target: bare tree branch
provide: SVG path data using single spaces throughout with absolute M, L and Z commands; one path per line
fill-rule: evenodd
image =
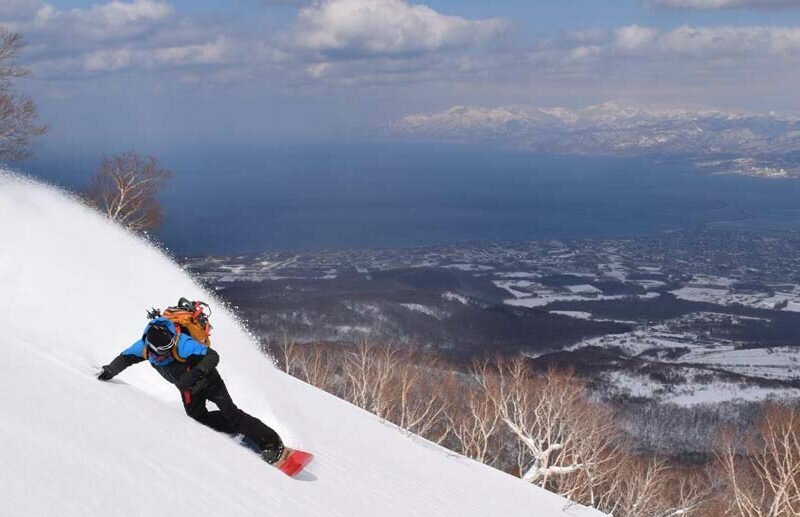
M 772 404 L 765 409 L 761 420 L 754 433 L 747 437 L 743 444 L 737 443 L 730 432 L 717 455 L 723 473 L 728 483 L 728 514 L 746 517 L 779 517 L 800 515 L 800 412 L 790 407 Z
M 35 124 L 39 114 L 34 103 L 29 97 L 13 91 L 13 80 L 29 75 L 29 71 L 15 63 L 23 44 L 22 37 L 4 27 L 0 27 L 0 160 L 6 160 L 10 161 L 23 159 L 30 156 L 29 142 L 33 137 L 41 135 L 47 131 L 47 127 Z
M 156 159 L 152 157 L 143 158 L 132 151 L 115 156 L 104 158 L 94 175 L 91 185 L 85 195 L 88 202 L 96 207 L 110 219 L 134 231 L 145 231 L 155 228 L 160 224 L 162 216 L 161 208 L 156 196 L 163 187 L 165 180 L 171 176 L 171 171 L 159 167 Z

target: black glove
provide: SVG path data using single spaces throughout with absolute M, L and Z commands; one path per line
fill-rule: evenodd
M 110 380 L 114 377 L 113 373 L 109 370 L 108 366 L 103 366 L 100 373 L 98 374 L 97 378 L 102 381 L 106 381 Z
M 177 386 L 181 391 L 191 390 L 193 386 L 199 382 L 204 376 L 204 373 L 200 370 L 196 369 L 192 369 L 182 374 L 178 381 Z

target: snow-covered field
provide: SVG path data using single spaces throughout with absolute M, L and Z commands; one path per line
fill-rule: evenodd
M 700 383 L 691 381 L 691 370 L 685 369 L 689 382 L 681 384 L 674 384 L 667 386 L 644 375 L 640 375 L 632 372 L 612 372 L 604 375 L 603 379 L 605 383 L 612 387 L 616 394 L 623 394 L 633 397 L 641 397 L 684 406 L 690 406 L 698 404 L 708 404 L 731 401 L 797 400 L 800 396 L 800 389 L 777 389 L 746 385 L 729 382 L 716 381 Z
M 593 319 L 593 314 L 589 312 L 581 311 L 548 311 L 552 314 L 556 314 L 559 315 L 566 316 L 578 319 L 584 319 L 589 320 Z
M 660 293 L 652 291 L 637 295 L 607 295 L 600 289 L 588 283 L 583 283 L 558 287 L 550 287 L 531 279 L 536 276 L 520 273 L 497 275 L 502 279 L 492 281 L 496 287 L 503 289 L 513 296 L 513 298 L 505 299 L 503 303 L 513 306 L 532 308 L 543 307 L 552 303 L 562 302 L 599 301 L 619 300 L 634 297 L 641 299 L 650 299 L 659 297 Z M 600 267 L 608 267 L 611 272 L 607 277 L 617 280 L 625 281 L 624 275 L 620 276 L 614 273 L 619 264 L 614 263 Z M 663 282 L 638 281 L 633 283 L 649 289 L 663 286 Z M 568 275 L 584 278 L 590 281 L 600 279 L 594 275 L 581 273 L 568 273 Z
M 620 349 L 630 356 L 635 356 L 646 352 L 659 361 L 715 367 L 744 375 L 787 380 L 797 378 L 800 373 L 800 355 L 796 347 L 742 348 L 736 344 L 725 340 L 710 341 L 683 334 L 673 334 L 659 331 L 655 328 L 649 328 L 616 335 L 589 339 L 571 347 L 572 351 L 587 346 L 611 347 Z M 681 355 L 671 356 L 672 350 L 682 350 Z
M 593 286 L 586 284 L 582 285 L 566 286 L 566 289 L 575 294 L 588 294 L 592 295 L 602 293 L 602 291 Z
M 493 283 L 496 287 L 503 289 L 510 293 L 515 299 L 519 299 L 529 297 L 531 294 L 530 290 L 526 291 L 522 291 L 516 288 L 524 288 L 528 289 L 536 285 L 539 289 L 543 288 L 538 284 L 528 280 L 494 280 Z
M 678 289 L 671 291 L 677 298 L 692 301 L 711 303 L 722 305 L 740 305 L 762 309 L 774 309 L 781 306 L 783 310 L 800 312 L 800 286 L 791 284 L 787 285 L 782 284 L 773 286 L 774 292 L 741 292 L 731 288 L 735 284 L 736 280 L 724 277 L 719 277 L 707 275 L 695 275 L 691 283 Z
M 414 303 L 401 303 L 400 305 L 405 308 L 412 311 L 422 313 L 437 319 L 441 319 L 443 316 L 442 311 L 436 309 L 436 308 Z
M 740 343 L 718 338 L 711 339 L 686 330 L 671 330 L 671 325 L 690 325 L 699 321 L 711 322 L 716 318 L 732 318 L 724 314 L 702 312 L 689 315 L 661 324 L 642 326 L 630 332 L 587 339 L 568 348 L 575 351 L 588 346 L 619 350 L 630 357 L 637 357 L 655 364 L 668 365 L 670 373 L 680 375 L 684 380 L 665 382 L 661 379 L 630 371 L 604 374 L 604 381 L 610 392 L 682 404 L 688 404 L 734 400 L 752 400 L 800 398 L 800 390 L 787 387 L 760 387 L 759 379 L 786 381 L 797 379 L 800 374 L 800 355 L 796 347 L 745 348 Z M 758 320 L 759 318 L 736 316 L 729 323 L 735 325 L 744 320 Z M 725 372 L 748 377 L 731 380 L 720 374 Z
M 0 329 L 2 416 L 0 420 L 0 513 L 4 516 L 85 516 L 90 515 L 193 516 L 252 515 L 309 516 L 519 516 L 598 515 L 594 511 L 573 506 L 560 497 L 405 434 L 361 410 L 278 372 L 235 318 L 163 254 L 96 215 L 58 191 L 0 172 Z M 274 426 L 289 444 L 315 452 L 316 459 L 300 479 L 290 479 L 229 439 L 186 418 L 175 390 L 144 363 L 130 368 L 109 384 L 94 379 L 94 368 L 108 362 L 135 339 L 146 323 L 145 310 L 175 302 L 180 295 L 207 300 L 216 309 L 213 315 L 215 345 L 221 356 L 220 370 L 236 403 Z
M 600 295 L 588 296 L 555 294 L 557 293 L 545 294 L 539 293 L 539 297 L 507 299 L 503 301 L 505 304 L 513 306 L 532 308 L 545 306 L 555 302 L 586 301 L 588 300 L 595 301 L 620 300 L 632 297 L 629 295 Z M 643 299 L 648 299 L 658 297 L 660 293 L 647 293 L 643 295 L 635 295 L 636 298 Z
M 446 300 L 460 303 L 464 305 L 470 305 L 472 302 L 466 297 L 462 295 L 448 291 L 442 294 L 442 298 Z
M 443 267 L 447 269 L 454 269 L 467 272 L 475 272 L 490 271 L 494 269 L 494 267 L 485 265 L 481 265 L 460 263 L 453 263 L 455 264 L 444 265 Z

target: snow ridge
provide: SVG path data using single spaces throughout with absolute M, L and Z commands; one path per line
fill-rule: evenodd
M 0 507 L 4 516 L 168 515 L 395 516 L 481 516 L 496 515 L 587 516 L 599 513 L 570 504 L 558 496 L 404 434 L 367 413 L 277 371 L 234 317 L 159 250 L 107 221 L 58 190 L 0 170 L 0 329 L 2 416 L 0 420 Z M 108 362 L 135 339 L 146 323 L 145 310 L 154 305 L 171 303 L 181 295 L 204 299 L 213 305 L 215 346 L 221 355 L 220 370 L 236 403 L 276 428 L 289 444 L 315 452 L 317 458 L 301 480 L 288 478 L 227 437 L 210 430 L 185 417 L 176 392 L 145 364 L 135 365 L 108 384 L 93 379 L 94 367 Z

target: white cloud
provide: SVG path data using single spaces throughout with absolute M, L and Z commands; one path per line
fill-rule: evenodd
M 134 0 L 128 3 L 115 0 L 106 4 L 94 5 L 87 9 L 60 10 L 49 4 L 42 4 L 35 12 L 27 27 L 33 31 L 65 31 L 77 37 L 98 40 L 127 38 L 146 31 L 173 15 L 174 9 L 167 2 L 160 0 Z M 23 25 L 22 30 L 27 29 Z
M 646 55 L 656 56 L 661 55 L 686 56 L 696 58 L 733 57 L 752 57 L 761 58 L 784 57 L 798 53 L 800 49 L 800 27 L 738 26 L 697 27 L 683 26 L 670 31 L 661 32 L 636 26 L 617 28 L 617 46 L 621 45 L 620 34 L 629 33 L 626 50 L 637 50 Z M 649 31 L 646 37 L 629 36 L 633 34 L 640 34 L 645 30 Z
M 646 0 L 647 4 L 653 7 L 671 8 L 678 9 L 713 10 L 739 8 L 768 9 L 772 9 L 800 7 L 800 0 Z
M 42 0 L 0 0 L 0 25 L 10 19 L 29 42 L 22 56 L 39 80 L 69 79 L 69 86 L 77 89 L 105 83 L 77 79 L 106 77 L 115 84 L 114 74 L 142 70 L 158 70 L 158 74 L 140 74 L 142 81 L 158 82 L 179 89 L 182 80 L 209 85 L 246 77 L 266 81 L 271 85 L 324 94 L 356 86 L 363 92 L 418 89 L 430 97 L 475 94 L 487 103 L 497 96 L 525 101 L 531 95 L 584 98 L 669 94 L 673 96 L 700 99 L 725 95 L 732 99 L 769 98 L 766 92 L 790 99 L 800 76 L 800 26 L 683 26 L 667 29 L 636 25 L 567 31 L 550 38 L 539 38 L 527 45 L 506 36 L 513 24 L 501 19 L 475 20 L 443 14 L 411 0 L 313 0 L 298 7 L 295 22 L 289 22 L 282 33 L 252 32 L 255 24 L 234 19 L 212 20 L 189 16 L 163 0 L 112 0 L 82 9 L 58 9 Z
M 446 16 L 424 5 L 413 5 L 404 0 L 317 0 L 311 5 L 301 9 L 294 29 L 293 40 L 298 47 L 328 56 L 349 58 L 354 57 L 418 54 L 456 47 L 466 47 L 483 44 L 503 35 L 510 25 L 506 21 L 498 19 L 470 20 L 456 16 Z
M 602 47 L 595 45 L 588 45 L 586 46 L 580 46 L 571 50 L 569 54 L 569 61 L 574 61 L 578 62 L 592 60 L 597 58 L 603 55 L 604 51 Z
M 37 0 L 8 0 L 14 4 L 2 4 L 0 11 L 0 24 L 9 24 L 15 30 L 24 35 L 28 44 L 23 55 L 36 76 L 47 78 L 76 78 L 132 69 L 164 67 L 170 70 L 164 73 L 180 73 L 183 68 L 196 74 L 198 66 L 214 67 L 216 73 L 222 67 L 239 62 L 247 43 L 226 36 L 223 25 L 204 24 L 188 17 L 178 15 L 173 7 L 164 0 L 116 0 L 82 9 L 59 9 L 48 3 Z
M 649 45 L 654 41 L 659 32 L 658 30 L 651 28 L 634 25 L 622 27 L 615 30 L 616 40 L 616 47 L 627 51 L 636 50 Z
M 205 43 L 170 47 L 147 49 L 135 49 L 127 48 L 107 50 L 97 50 L 84 56 L 82 62 L 83 69 L 90 72 L 111 71 L 134 67 L 139 68 L 150 68 L 168 65 L 205 65 L 222 63 L 231 47 L 228 41 L 224 38 L 219 38 L 214 41 Z
M 665 59 L 679 60 L 684 58 L 713 60 L 720 57 L 749 58 L 759 60 L 792 59 L 800 56 L 800 27 L 752 26 L 724 26 L 698 27 L 686 25 L 665 31 L 650 27 L 631 25 L 616 28 L 606 33 L 604 37 L 598 36 L 591 45 L 586 45 L 583 41 L 574 39 L 570 33 L 567 38 L 539 45 L 532 55 L 539 55 L 538 61 L 558 62 L 561 56 L 571 53 L 586 53 L 589 48 L 593 56 L 603 55 L 609 59 L 623 60 L 631 56 L 661 62 Z
M 507 67 L 501 71 L 504 82 L 496 87 L 512 89 L 523 100 L 525 88 L 564 98 L 622 97 L 651 100 L 664 97 L 702 102 L 727 103 L 731 106 L 786 106 L 793 103 L 793 93 L 800 86 L 800 27 L 786 26 L 683 26 L 667 29 L 633 25 L 593 32 L 590 36 L 567 32 L 553 38 L 538 40 L 526 55 L 526 61 L 513 72 Z

